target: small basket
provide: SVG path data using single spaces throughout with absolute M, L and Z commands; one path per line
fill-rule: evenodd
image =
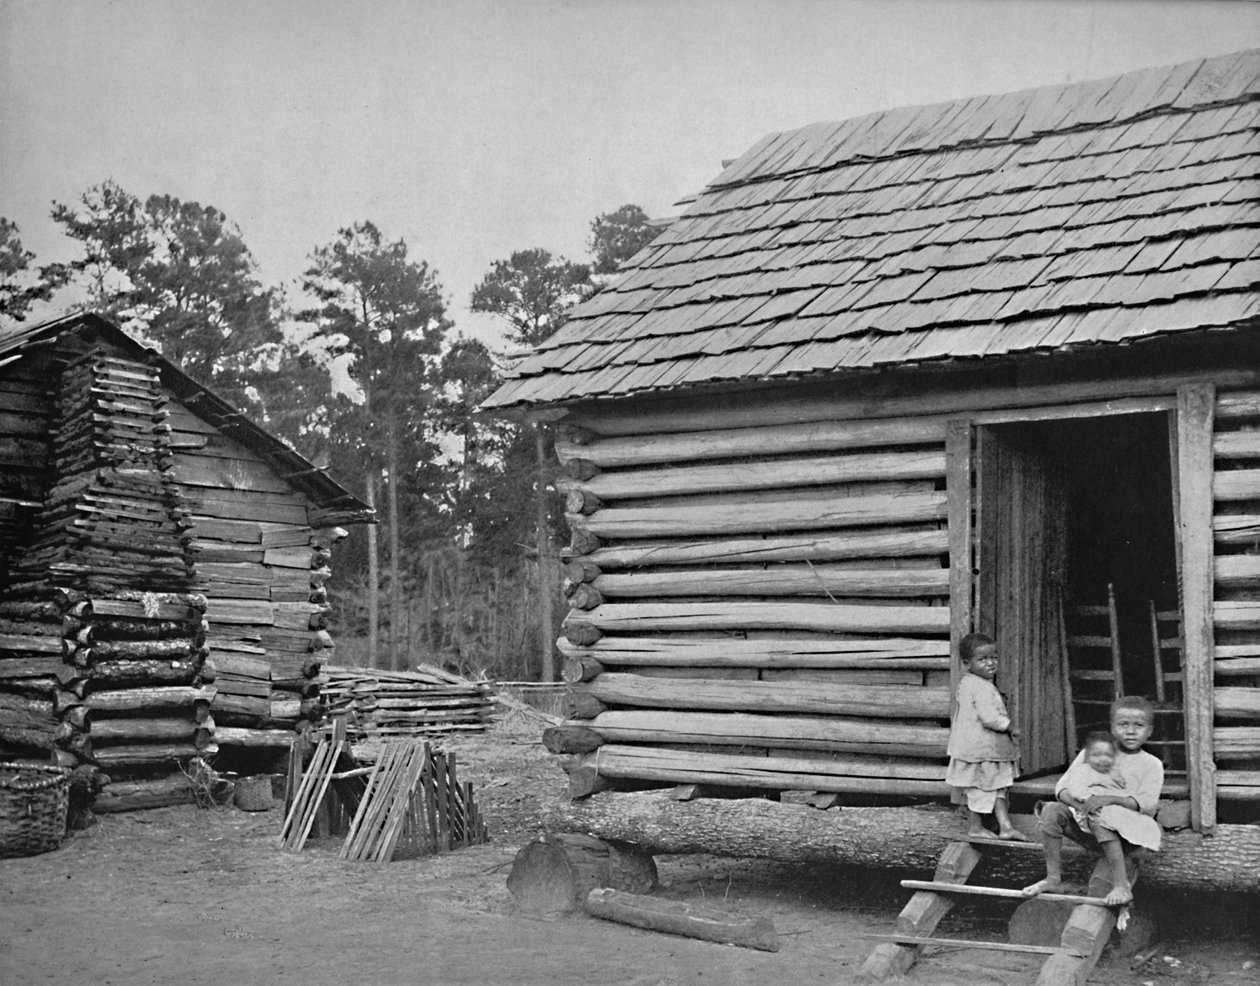
M 69 794 L 69 771 L 61 766 L 0 764 L 0 858 L 33 855 L 58 848 L 65 834 Z
M 274 802 L 271 776 L 264 774 L 241 777 L 235 783 L 235 804 L 240 810 L 249 811 L 259 811 L 272 809 Z

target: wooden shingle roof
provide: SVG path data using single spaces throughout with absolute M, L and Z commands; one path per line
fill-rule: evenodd
M 668 229 L 632 260 L 619 280 L 574 310 L 565 326 L 518 363 L 485 406 L 495 408 L 620 396 L 700 385 L 779 380 L 838 371 L 1114 344 L 1162 334 L 1254 325 L 1260 312 L 1260 49 L 1088 82 L 888 111 L 767 136 L 725 169 Z

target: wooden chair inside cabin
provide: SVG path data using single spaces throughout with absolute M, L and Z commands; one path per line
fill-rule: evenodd
M 1154 676 L 1156 728 L 1154 738 L 1146 744 L 1171 769 L 1184 769 L 1185 760 L 1183 671 L 1181 661 L 1183 646 L 1180 611 L 1176 609 L 1160 610 L 1152 599 L 1149 603 L 1149 619 Z
M 1123 676 L 1114 583 L 1107 586 L 1107 601 L 1103 604 L 1077 604 L 1064 607 L 1065 639 L 1067 647 L 1068 671 L 1065 680 L 1066 688 L 1065 701 L 1069 734 L 1072 738 L 1072 757 L 1084 735 L 1093 730 L 1109 728 L 1110 704 L 1123 694 Z

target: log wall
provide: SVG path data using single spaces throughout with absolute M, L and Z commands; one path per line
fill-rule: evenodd
M 221 735 L 221 745 L 245 748 L 277 747 L 276 730 L 294 730 L 322 713 L 319 697 L 320 668 L 331 658 L 334 643 L 326 630 L 328 606 L 325 585 L 332 544 L 346 533 L 341 528 L 314 529 L 309 522 L 309 501 L 255 453 L 224 434 L 175 400 L 171 406 L 173 473 L 191 510 L 194 557 L 198 588 L 207 598 L 208 647 L 219 671 L 213 712 L 216 722 L 231 729 Z
M 1212 735 L 1218 797 L 1260 802 L 1260 389 L 1220 391 L 1217 396 L 1213 424 L 1213 634 L 1214 642 Z
M 574 542 L 565 587 L 571 606 L 561 642 L 574 719 L 595 730 L 604 744 L 579 762 L 602 776 L 651 780 L 860 793 L 942 794 L 949 709 L 950 592 L 944 417 L 830 421 L 601 438 L 580 428 L 565 429 L 557 443 Z
M 315 505 L 255 454 L 199 417 L 163 386 L 160 367 L 135 360 L 102 343 L 66 336 L 53 348 L 35 351 L 0 368 L 0 754 L 50 754 L 68 764 L 93 763 L 124 783 L 161 784 L 223 746 L 282 753 L 293 733 L 323 714 L 318 669 L 333 650 L 326 623 L 329 548 L 345 531 L 311 524 Z
M 1173 409 L 1178 388 L 1196 380 L 1224 383 L 1213 404 L 1213 649 L 1209 762 L 1222 800 L 1260 801 L 1260 389 L 1253 374 L 1204 372 L 1199 377 L 1129 378 L 1102 383 L 961 393 L 918 407 L 915 398 L 838 398 L 829 419 L 824 398 L 800 410 L 795 404 L 725 407 L 708 417 L 701 402 L 672 416 L 641 402 L 637 413 L 618 416 L 606 408 L 574 408 L 560 427 L 556 446 L 573 534 L 564 588 L 571 607 L 561 640 L 574 734 L 572 776 L 684 782 L 786 788 L 882 795 L 943 793 L 950 668 L 949 490 L 945 475 L 948 422 L 1053 419 L 1059 403 L 1095 396 L 1100 403 L 1066 409 L 1076 415 Z M 969 600 L 952 600 L 954 611 L 971 612 Z

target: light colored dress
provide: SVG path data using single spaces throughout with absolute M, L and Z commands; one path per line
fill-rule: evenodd
M 1161 848 L 1162 829 L 1153 817 L 1120 805 L 1107 805 L 1098 810 L 1092 819 L 1104 827 L 1116 832 L 1120 837 L 1131 844 L 1153 850 Z M 1105 774 L 1096 770 L 1079 757 L 1068 769 L 1056 785 L 1056 793 L 1064 791 L 1079 800 L 1085 800 L 1092 795 L 1126 794 L 1141 802 L 1128 788 L 1123 777 L 1114 767 L 1110 773 Z M 1071 808 L 1078 825 L 1087 830 L 1090 817 L 1077 808 Z
M 976 675 L 966 674 L 961 678 L 956 695 L 956 708 L 951 727 L 947 751 L 950 758 L 945 780 L 951 787 L 995 791 L 1004 790 L 1013 784 L 1017 749 L 1008 731 L 1011 721 L 1001 695 L 993 683 Z

